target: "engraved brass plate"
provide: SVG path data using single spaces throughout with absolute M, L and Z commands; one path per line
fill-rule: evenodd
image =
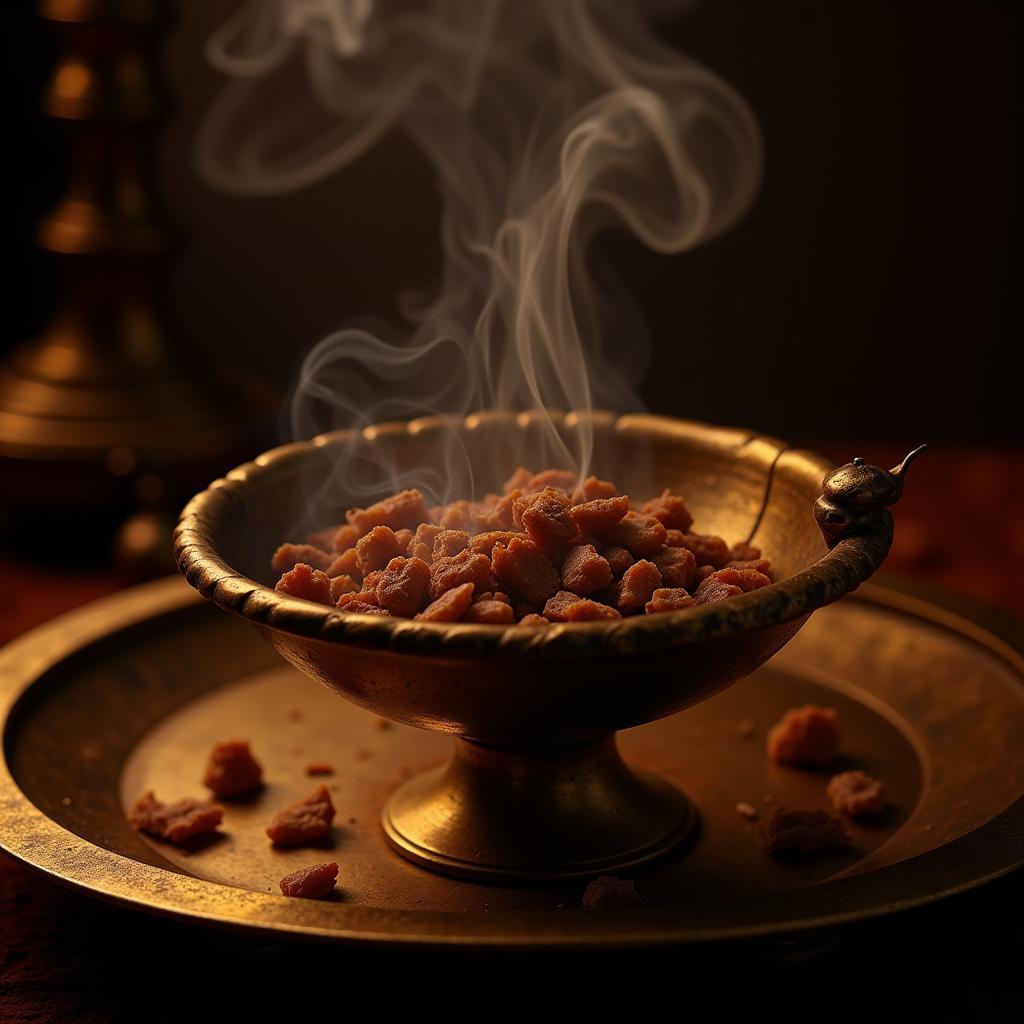
M 400 780 L 449 756 L 451 738 L 399 725 L 381 728 L 377 719 L 287 667 L 247 624 L 199 600 L 179 579 L 168 579 L 98 602 L 39 629 L 0 652 L 0 710 L 4 717 L 4 763 L 0 768 L 0 847 L 47 875 L 108 898 L 157 912 L 243 928 L 353 942 L 448 945 L 612 947 L 777 933 L 882 914 L 957 892 L 1008 871 L 1024 860 L 1024 644 L 1011 623 L 992 630 L 930 602 L 873 584 L 818 612 L 771 662 L 726 691 L 682 713 L 624 732 L 618 741 L 629 762 L 677 781 L 700 809 L 701 830 L 679 853 L 631 873 L 647 903 L 629 911 L 588 913 L 579 908 L 583 882 L 515 888 L 453 880 L 418 868 L 390 850 L 380 824 L 381 807 Z M 844 765 L 861 767 L 886 781 L 892 810 L 876 825 L 852 824 L 853 850 L 800 864 L 778 864 L 762 854 L 752 824 L 734 811 L 740 800 L 767 814 L 777 805 L 824 805 L 825 773 L 769 766 L 763 755 L 764 730 L 788 707 L 809 700 L 838 708 L 844 731 Z M 190 852 L 141 837 L 124 821 L 124 808 L 146 787 L 166 799 L 204 794 L 199 782 L 206 754 L 214 740 L 247 737 L 265 766 L 268 784 L 261 795 L 228 805 L 222 838 Z M 333 841 L 321 849 L 275 851 L 262 831 L 275 810 L 321 782 L 330 785 L 338 813 Z M 299 866 L 326 858 L 340 863 L 339 896 L 320 903 L 277 896 L 277 879 Z M 335 774 L 318 781 L 303 773 L 308 761 L 329 761 Z M 741 738 L 737 723 L 748 716 L 757 724 L 753 737 Z

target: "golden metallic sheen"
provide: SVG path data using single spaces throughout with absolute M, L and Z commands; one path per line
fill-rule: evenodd
M 237 469 L 188 504 L 176 533 L 176 557 L 186 579 L 213 602 L 252 621 L 285 659 L 316 680 L 368 710 L 402 723 L 461 737 L 447 770 L 407 782 L 387 803 L 382 824 L 395 849 L 420 865 L 459 876 L 527 882 L 609 872 L 641 864 L 682 844 L 696 825 L 696 812 L 681 792 L 656 777 L 635 772 L 615 753 L 614 732 L 680 711 L 721 691 L 778 652 L 814 611 L 864 582 L 882 562 L 891 540 L 892 518 L 882 509 L 862 518 L 858 530 L 826 547 L 811 512 L 829 463 L 767 437 L 662 417 L 590 415 L 594 430 L 594 471 L 639 498 L 666 486 L 685 496 L 702 531 L 757 544 L 771 559 L 781 582 L 716 604 L 613 622 L 556 625 L 545 629 L 423 622 L 347 613 L 277 593 L 269 569 L 270 555 L 303 518 L 312 481 L 325 480 L 352 434 L 340 433 L 276 449 Z M 521 436 L 525 445 L 537 415 L 487 412 L 460 421 L 438 418 L 370 427 L 363 438 L 403 466 L 441 465 L 443 443 L 456 429 L 481 477 L 481 490 L 494 489 L 513 467 L 492 465 L 495 440 Z M 583 413 L 555 416 L 566 436 L 580 429 Z M 353 500 L 339 492 L 329 523 Z
M 396 725 L 384 730 L 374 716 L 314 685 L 276 655 L 240 618 L 221 614 L 175 578 L 136 588 L 59 618 L 0 651 L 0 719 L 5 740 L 0 768 L 0 848 L 47 876 L 134 908 L 283 938 L 295 934 L 340 942 L 433 947 L 602 948 L 772 935 L 862 919 L 965 891 L 1024 862 L 1024 633 L 1019 623 L 957 612 L 872 584 L 817 614 L 770 663 L 706 703 L 620 735 L 623 757 L 684 786 L 701 808 L 704 825 L 680 856 L 664 858 L 629 872 L 646 903 L 620 912 L 587 914 L 580 905 L 584 881 L 518 886 L 472 883 L 417 869 L 391 853 L 379 824 L 380 808 L 395 783 L 441 763 L 452 741 L 439 733 Z M 764 757 L 764 733 L 787 707 L 810 701 L 837 708 L 842 723 L 844 763 L 885 779 L 891 808 L 879 823 L 850 823 L 852 849 L 794 866 L 765 856 L 756 839 L 756 824 L 735 813 L 737 801 L 750 802 L 763 817 L 777 805 L 814 806 L 821 802 L 825 775 L 773 765 Z M 219 840 L 189 851 L 140 836 L 125 821 L 125 809 L 148 787 L 164 798 L 202 795 L 201 772 L 214 741 L 245 736 L 265 766 L 267 785 L 257 796 L 229 802 Z M 263 833 L 269 816 L 322 781 L 329 785 L 338 811 L 331 847 L 276 851 Z M 286 899 L 277 894 L 277 879 L 312 861 L 328 859 L 340 863 L 339 896 L 326 902 Z M 302 770 L 310 759 L 333 763 L 335 775 L 312 781 Z M 749 717 L 756 731 L 744 739 L 736 725 Z

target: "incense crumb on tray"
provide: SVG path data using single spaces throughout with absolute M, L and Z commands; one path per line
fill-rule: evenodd
M 737 725 L 737 735 L 743 739 L 748 739 L 752 737 L 756 730 L 756 722 L 751 718 L 743 718 Z
M 94 745 L 89 744 L 84 746 L 80 749 L 80 755 L 83 761 L 90 763 L 97 763 L 103 759 L 103 755 L 101 749 Z
M 265 832 L 276 846 L 297 846 L 329 836 L 332 820 L 336 813 L 326 786 L 321 785 L 306 797 L 278 813 Z
M 379 716 L 375 721 L 375 728 L 379 731 L 386 731 L 392 729 L 393 723 L 388 719 Z
M 536 473 L 520 466 L 499 494 L 489 494 L 479 501 L 459 500 L 429 509 L 419 490 L 406 490 L 367 507 L 348 509 L 345 524 L 318 531 L 301 544 L 283 544 L 271 558 L 279 592 L 338 608 L 342 612 L 414 618 L 426 622 L 462 622 L 498 626 L 615 621 L 619 616 L 669 613 L 742 594 L 770 583 L 770 565 L 758 549 L 742 542 L 731 547 L 723 538 L 690 532 L 694 521 L 683 498 L 667 490 L 637 507 L 611 483 L 591 476 L 579 485 L 573 473 L 554 469 Z
M 837 774 L 830 779 L 826 791 L 834 809 L 838 812 L 851 817 L 879 815 L 885 810 L 885 793 L 883 783 L 861 771 L 855 770 Z
M 296 721 L 300 720 L 304 717 L 303 712 L 300 708 L 291 706 L 284 709 L 284 713 L 286 718 L 292 721 Z
M 218 797 L 230 798 L 254 791 L 262 786 L 262 767 L 253 755 L 248 742 L 243 740 L 228 740 L 216 744 L 210 754 L 202 783 Z
M 296 871 L 282 878 L 279 883 L 282 894 L 287 897 L 316 899 L 325 897 L 335 890 L 336 881 L 338 873 L 338 864 L 334 862 L 311 865 Z
M 581 899 L 584 910 L 601 910 L 641 905 L 644 900 L 637 891 L 633 880 L 621 880 L 614 876 L 603 875 L 593 880 L 587 886 Z
M 309 776 L 324 776 L 333 775 L 334 769 L 331 764 L 324 762 L 310 762 L 305 767 L 305 773 Z
M 740 801 L 735 806 L 736 813 L 748 820 L 755 820 L 757 817 L 756 809 L 750 803 Z
M 214 833 L 223 819 L 224 807 L 215 803 L 207 803 L 188 798 L 169 804 L 160 802 L 152 791 L 147 791 L 130 809 L 128 819 L 132 826 L 155 837 L 179 844 L 198 836 Z
M 758 833 L 768 853 L 774 857 L 785 858 L 813 854 L 828 850 L 847 848 L 850 844 L 850 839 L 841 821 L 822 809 L 796 808 L 779 808 L 759 825 Z
M 809 704 L 787 710 L 780 721 L 769 730 L 766 743 L 768 757 L 777 763 L 800 766 L 809 765 L 821 766 L 833 761 L 839 750 L 840 732 L 837 712 L 833 709 Z

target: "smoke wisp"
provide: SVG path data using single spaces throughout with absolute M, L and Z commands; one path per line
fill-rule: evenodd
M 678 3 L 607 0 L 250 0 L 208 42 L 208 57 L 228 78 L 197 139 L 199 166 L 208 182 L 237 194 L 260 196 L 297 190 L 338 172 L 390 131 L 404 132 L 428 158 L 442 199 L 440 282 L 430 294 L 403 302 L 406 329 L 382 333 L 353 325 L 321 340 L 303 361 L 290 412 L 294 436 L 433 412 L 464 413 L 476 409 L 638 409 L 635 389 L 646 367 L 645 341 L 626 303 L 588 261 L 589 243 L 597 231 L 617 224 L 660 253 L 681 253 L 718 234 L 742 216 L 756 192 L 761 166 L 761 138 L 749 107 L 727 83 L 694 61 L 658 42 L 652 20 Z M 382 466 L 381 484 L 422 487 L 436 500 L 473 493 L 472 468 L 454 438 L 444 465 L 403 472 Z M 585 431 L 566 443 L 549 420 L 530 458 L 587 473 L 592 441 Z

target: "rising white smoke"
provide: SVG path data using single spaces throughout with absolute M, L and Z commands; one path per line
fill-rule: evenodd
M 357 327 L 338 331 L 318 343 L 303 363 L 290 414 L 295 436 L 432 412 L 464 413 L 476 408 L 637 409 L 636 386 L 647 362 L 643 338 L 607 285 L 597 286 L 587 259 L 589 239 L 607 225 L 622 225 L 657 252 L 682 252 L 730 227 L 748 208 L 760 178 L 761 148 L 757 124 L 745 102 L 719 77 L 656 40 L 650 21 L 681 4 L 630 0 L 250 0 L 208 43 L 209 60 L 231 78 L 211 110 L 198 139 L 199 165 L 208 182 L 236 193 L 258 196 L 300 189 L 335 173 L 362 155 L 387 131 L 402 131 L 420 147 L 435 171 L 442 207 L 443 263 L 439 287 L 426 299 L 405 305 L 409 329 L 386 338 Z M 446 465 L 403 472 L 387 467 L 388 485 L 420 485 L 439 498 L 472 490 L 472 471 L 456 443 Z M 550 423 L 533 458 L 587 472 L 592 439 L 584 432 L 570 451 Z

